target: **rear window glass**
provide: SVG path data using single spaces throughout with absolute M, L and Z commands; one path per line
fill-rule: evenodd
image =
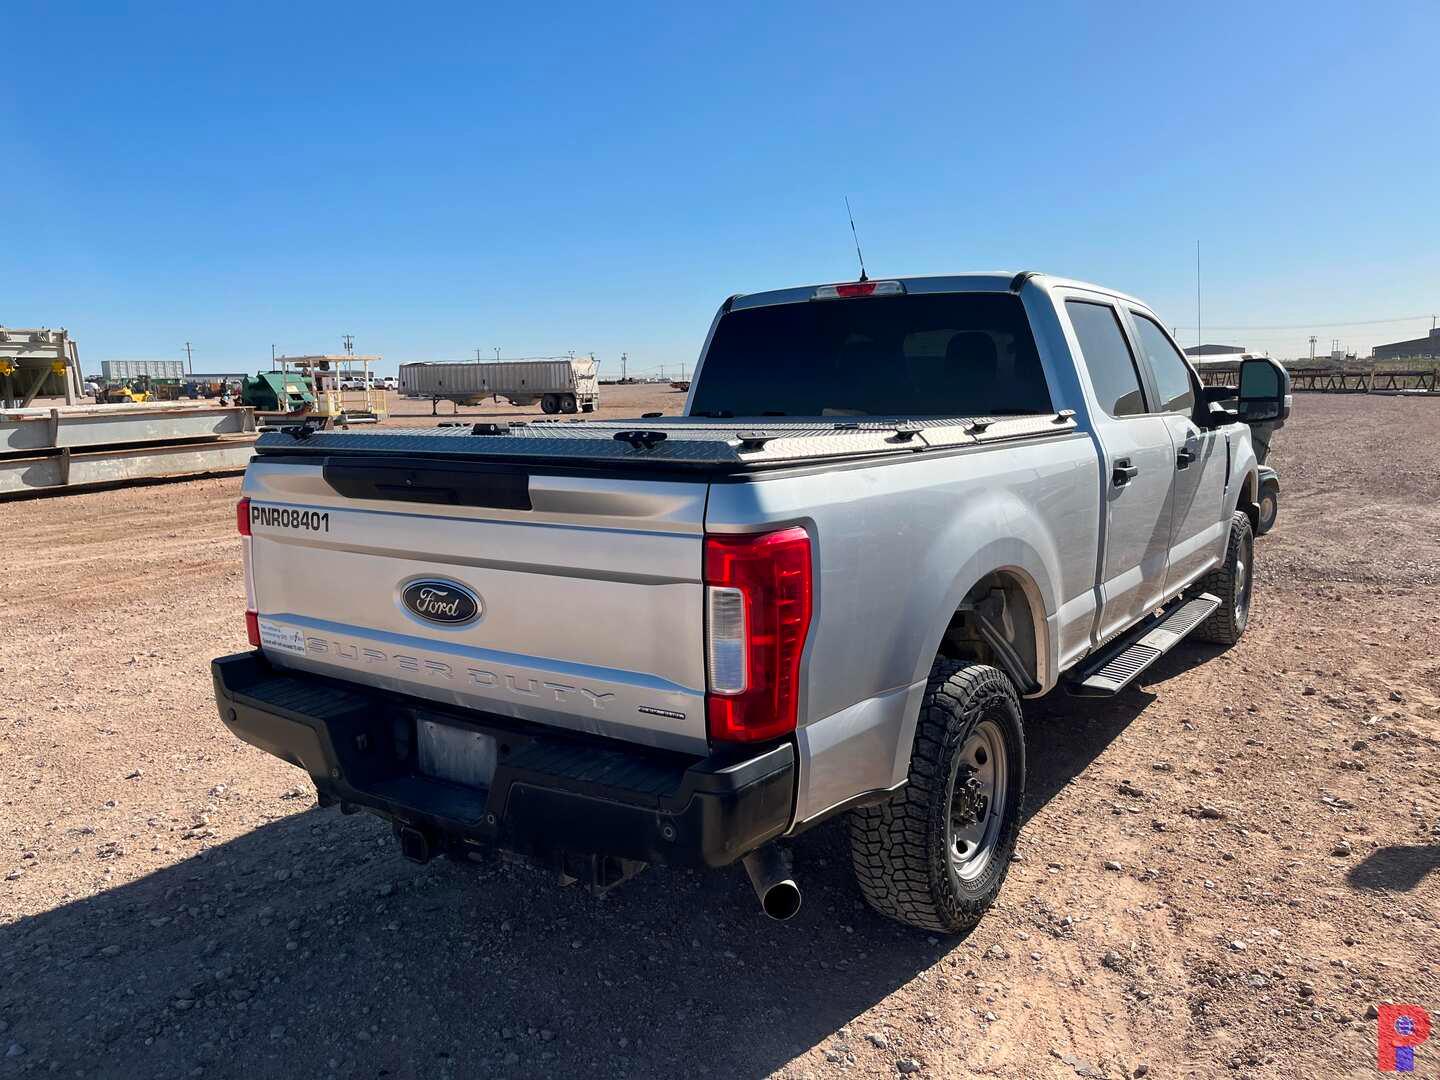
M 702 369 L 691 408 L 692 413 L 741 416 L 970 416 L 1051 412 L 1052 405 L 1028 321 L 1019 298 L 1008 294 L 954 293 L 792 303 L 730 312 L 721 318 Z

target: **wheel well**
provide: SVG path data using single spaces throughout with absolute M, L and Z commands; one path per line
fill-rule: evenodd
M 1006 672 L 1022 693 L 1036 693 L 1044 683 L 1044 610 L 1029 580 L 1011 571 L 997 571 L 983 577 L 966 594 L 964 600 L 952 617 L 942 638 L 939 655 L 952 659 L 972 661 L 993 666 Z
M 1250 520 L 1252 529 L 1258 532 L 1259 526 L 1259 503 L 1258 476 L 1257 472 L 1251 472 L 1246 477 L 1241 489 L 1236 509 L 1245 511 Z

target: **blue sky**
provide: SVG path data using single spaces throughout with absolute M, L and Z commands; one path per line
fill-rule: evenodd
M 1209 330 L 1204 337 L 1299 355 L 1309 332 L 1357 347 L 1424 333 L 1430 321 L 1328 328 L 1318 325 L 1440 311 L 1440 86 L 1432 72 L 1440 3 L 1205 5 L 1174 13 L 1140 4 L 534 6 L 310 4 L 8 4 L 0 12 L 8 71 L 0 86 L 0 324 L 69 326 L 89 371 L 103 359 L 179 357 L 192 340 L 198 370 L 255 368 L 280 352 L 338 351 L 343 332 L 388 363 L 425 359 L 595 351 L 609 372 L 627 350 L 634 370 L 693 361 L 716 305 L 729 293 L 855 276 L 842 197 L 850 195 L 872 276 L 990 268 L 1039 269 L 1103 282 L 1143 296 L 1192 344 L 1195 318 L 1194 241 L 1201 240 L 1205 326 L 1306 324 L 1306 330 Z

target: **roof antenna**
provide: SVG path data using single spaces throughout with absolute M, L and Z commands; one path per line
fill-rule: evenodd
M 847 194 L 845 197 L 845 202 L 847 209 L 847 214 L 854 239 L 861 272 L 859 282 L 865 282 L 869 280 L 865 270 L 862 254 L 851 210 Z

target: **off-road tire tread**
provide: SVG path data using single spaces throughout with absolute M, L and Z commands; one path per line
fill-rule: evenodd
M 1262 507 L 1266 495 L 1273 501 L 1274 511 L 1268 523 L 1257 513 L 1257 519 L 1258 525 L 1255 529 L 1256 537 L 1264 535 L 1272 530 L 1278 518 L 1280 498 L 1278 490 L 1266 491 L 1262 489 L 1261 502 Z
M 1235 565 L 1246 534 L 1251 538 L 1251 584 L 1253 605 L 1254 559 L 1253 528 L 1247 512 L 1236 510 L 1232 516 L 1231 528 L 1224 561 L 1193 587 L 1196 593 L 1210 593 L 1220 598 L 1222 604 L 1192 632 L 1197 640 L 1232 646 L 1239 640 L 1248 624 L 1248 616 L 1245 624 L 1237 624 L 1234 613 L 1234 594 L 1238 583 L 1235 571 Z
M 995 667 L 942 659 L 932 669 L 921 707 L 906 786 L 887 802 L 853 811 L 850 816 L 852 866 L 862 894 L 869 905 L 881 914 L 919 928 L 952 935 L 971 928 L 983 916 L 1003 883 L 1018 832 L 1024 795 L 1024 743 L 1019 699 L 1011 681 Z M 1002 828 L 984 888 L 973 895 L 960 895 L 949 878 L 944 826 L 949 813 L 947 794 L 949 754 L 962 745 L 977 722 L 998 701 L 1009 707 L 1020 735 L 1017 747 L 1006 747 L 1019 769 L 1009 777 L 1014 809 Z

